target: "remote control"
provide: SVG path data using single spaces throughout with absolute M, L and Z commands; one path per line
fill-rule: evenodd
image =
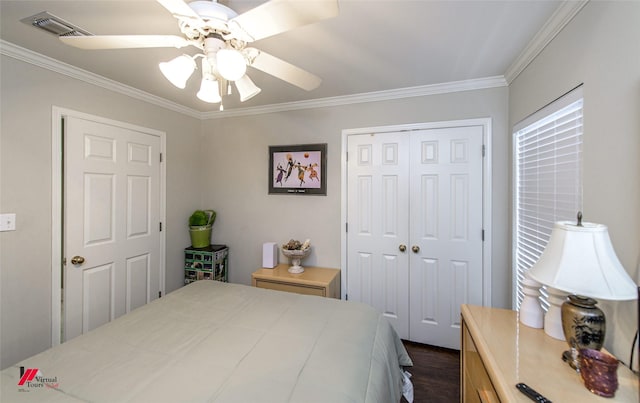
M 553 403 L 549 400 L 527 385 L 523 383 L 518 383 L 516 386 L 521 392 L 527 396 L 532 400 L 541 403 Z

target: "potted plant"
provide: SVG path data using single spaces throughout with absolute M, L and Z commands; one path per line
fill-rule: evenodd
M 197 248 L 203 248 L 208 247 L 211 243 L 211 230 L 216 217 L 216 212 L 212 210 L 195 210 L 189 218 L 189 229 L 192 247 Z

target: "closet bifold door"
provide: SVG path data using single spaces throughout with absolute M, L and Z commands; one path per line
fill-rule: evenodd
M 454 349 L 460 349 L 460 305 L 464 303 L 482 305 L 483 287 L 483 252 L 482 234 L 483 194 L 483 126 L 458 126 L 441 128 L 348 135 L 347 186 L 347 294 L 349 299 L 370 304 L 388 318 L 402 339 Z
M 402 339 L 409 339 L 409 302 L 408 291 L 410 250 L 407 246 L 409 229 L 409 137 L 403 132 L 352 135 L 348 137 L 348 220 L 347 293 L 349 300 L 358 301 L 371 305 L 388 319 Z

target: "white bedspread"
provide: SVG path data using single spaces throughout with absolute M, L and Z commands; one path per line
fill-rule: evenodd
M 84 335 L 32 357 L 1 372 L 1 402 L 41 401 L 54 402 L 196 402 L 282 403 L 399 402 L 402 388 L 402 372 L 400 367 L 413 365 L 397 335 L 383 317 L 364 304 L 274 291 L 212 281 L 199 281 L 182 288 Z M 19 387 L 21 366 L 27 369 L 38 369 L 41 377 Z

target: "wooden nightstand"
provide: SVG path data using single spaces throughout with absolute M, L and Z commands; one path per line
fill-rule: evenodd
M 618 374 L 619 387 L 613 399 L 607 399 L 596 395 L 587 390 L 579 374 L 562 360 L 562 352 L 568 349 L 567 343 L 547 336 L 542 329 L 535 329 L 519 323 L 516 311 L 467 305 L 462 305 L 461 386 L 461 399 L 462 403 L 477 402 L 532 402 L 525 395 L 519 392 L 515 386 L 518 382 L 523 382 L 540 393 L 553 402 L 639 402 L 638 377 L 622 364 L 618 367 Z
M 252 274 L 252 285 L 259 288 L 263 288 L 309 295 L 315 295 L 340 299 L 341 292 L 340 285 L 340 269 L 313 267 L 304 267 L 304 272 L 299 274 L 293 274 L 288 272 L 289 264 L 281 264 L 272 269 L 260 268 Z

